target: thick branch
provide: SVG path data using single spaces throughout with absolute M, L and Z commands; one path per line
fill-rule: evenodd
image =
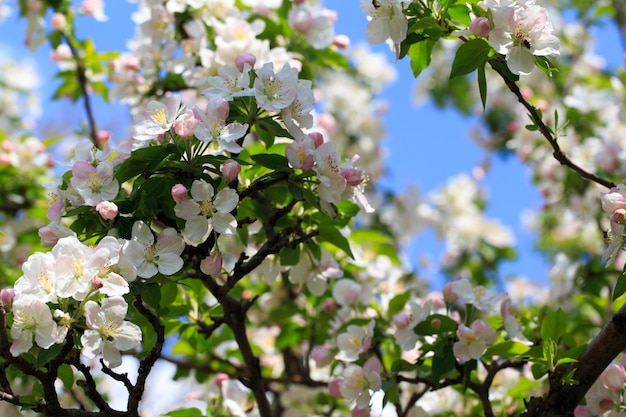
M 572 384 L 567 384 L 562 380 L 570 368 L 566 366 L 557 368 L 555 374 L 551 376 L 550 381 L 551 389 L 545 398 L 533 397 L 527 405 L 527 409 L 522 416 L 529 417 L 573 416 L 573 411 L 583 398 L 586 393 L 604 370 L 626 347 L 626 303 L 611 319 L 590 343 L 578 359 L 572 379 L 576 382 Z

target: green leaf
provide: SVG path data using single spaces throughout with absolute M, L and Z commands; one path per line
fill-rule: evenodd
M 558 72 L 558 67 L 555 66 L 547 57 L 543 56 L 535 56 L 535 64 L 550 78 L 552 78 L 554 72 Z
M 626 292 L 626 266 L 625 264 L 624 269 L 618 278 L 614 289 L 613 294 L 612 300 L 614 301 L 621 296 Z
M 67 364 L 61 364 L 58 370 L 58 378 L 62 381 L 63 385 L 66 390 L 71 390 L 74 384 L 74 374 L 71 366 Z
M 390 317 L 392 317 L 401 312 L 411 296 L 411 292 L 405 292 L 400 294 L 399 294 L 392 298 L 389 303 L 388 309 L 388 313 Z
M 291 266 L 295 265 L 299 262 L 300 256 L 300 251 L 297 247 L 295 248 L 284 247 L 279 251 L 280 263 L 283 266 Z
M 317 237 L 317 241 L 324 241 L 332 244 L 343 251 L 352 258 L 354 259 L 354 256 L 351 250 L 349 242 L 347 238 L 343 236 L 339 230 L 335 226 L 326 224 L 320 224 L 318 227 L 318 231 L 319 233 Z
M 37 354 L 36 365 L 37 368 L 41 368 L 60 353 L 62 349 L 63 345 L 61 344 L 54 344 L 48 349 L 40 348 Z
M 431 335 L 445 333 L 457 331 L 458 325 L 454 320 L 449 317 L 445 315 L 438 314 L 434 314 L 429 316 L 423 321 L 417 324 L 414 329 L 415 333 L 419 335 Z
M 561 309 L 557 309 L 557 310 L 546 315 L 543 320 L 541 326 L 541 336 L 544 341 L 551 340 L 557 341 L 560 336 L 566 331 L 566 326 L 568 321 L 568 317 L 566 313 Z
M 485 40 L 476 38 L 478 39 L 473 39 L 461 45 L 457 51 L 451 68 L 450 79 L 460 76 L 468 74 L 485 64 L 491 51 L 491 47 Z
M 429 66 L 431 61 L 431 55 L 436 41 L 429 39 L 423 39 L 413 44 L 409 47 L 408 54 L 410 61 L 412 71 L 415 78 L 417 78 L 421 72 Z
M 289 170 L 289 164 L 287 158 L 281 155 L 275 154 L 259 154 L 255 155 L 250 156 L 253 161 L 267 168 L 278 171 L 283 170 Z
M 485 68 L 485 63 L 478 66 L 477 70 L 477 74 L 479 90 L 481 100 L 483 107 L 483 111 L 485 111 L 486 106 L 487 92 L 487 88 Z
M 172 144 L 167 145 L 151 146 L 133 151 L 128 159 L 118 166 L 115 172 L 115 178 L 122 183 L 140 174 L 145 171 L 151 171 L 160 165 L 171 155 L 174 155 L 178 152 L 176 146 Z
M 448 372 L 454 370 L 456 362 L 452 349 L 452 344 L 445 341 L 445 345 L 443 345 L 441 351 L 435 350 L 435 354 L 432 359 L 432 377 L 434 382 L 434 386 L 437 387 L 442 376 Z
M 163 414 L 163 416 L 174 417 L 202 417 L 203 415 L 202 411 L 197 408 L 187 408 L 185 409 L 180 409 L 171 411 L 165 414 Z
M 520 342 L 512 341 L 507 341 L 499 343 L 490 346 L 485 352 L 484 356 L 499 356 L 506 359 L 511 358 L 523 356 L 525 353 L 529 351 L 530 347 Z

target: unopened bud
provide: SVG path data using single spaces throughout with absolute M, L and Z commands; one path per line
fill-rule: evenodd
M 0 302 L 1 300 L 3 306 L 10 306 L 15 296 L 15 292 L 14 288 L 5 288 L 1 290 L 0 291 Z
M 219 276 L 220 272 L 221 274 L 223 260 L 222 256 L 218 251 L 217 253 L 210 255 L 203 259 L 200 266 L 201 271 L 205 274 L 214 277 Z
M 450 282 L 446 284 L 442 290 L 442 294 L 444 299 L 444 301 L 448 306 L 454 304 L 458 299 L 458 295 L 453 291 L 451 282 Z
M 336 304 L 334 300 L 326 300 L 323 305 L 323 308 L 324 312 L 329 313 L 333 313 L 336 309 Z
M 402 329 L 407 327 L 411 320 L 410 316 L 405 313 L 398 313 L 394 318 L 392 322 L 398 329 Z
M 229 378 L 228 374 L 224 373 L 218 373 L 215 378 L 216 385 L 220 387 L 222 387 L 222 386 Z
M 312 132 L 307 135 L 313 140 L 315 147 L 316 149 L 324 143 L 324 138 L 321 132 Z
M 66 28 L 67 22 L 65 15 L 57 12 L 58 13 L 53 13 L 53 14 L 51 18 L 51 25 L 55 30 L 62 31 Z
M 182 184 L 179 184 L 181 183 L 173 185 L 171 191 L 171 195 L 175 202 L 178 203 L 182 202 L 186 196 L 188 191 L 186 187 Z
M 235 64 L 237 68 L 241 73 L 244 69 L 245 64 L 249 64 L 251 68 L 253 68 L 256 62 L 256 57 L 253 55 L 249 53 L 240 53 L 236 56 L 235 60 Z
M 340 383 L 342 382 L 342 378 L 338 378 L 331 380 L 328 384 L 328 390 L 330 395 L 335 398 L 343 398 L 343 397 L 340 391 Z
M 435 319 L 432 319 L 430 324 L 433 329 L 438 330 L 441 328 L 441 324 L 442 324 L 441 320 L 437 318 L 433 318 Z
M 91 283 L 93 288 L 95 289 L 99 289 L 103 287 L 104 285 L 104 281 L 100 278 L 94 278 Z
M 488 19 L 484 17 L 478 17 L 471 22 L 470 27 L 470 31 L 476 36 L 484 38 L 488 37 L 490 32 L 490 23 Z
M 104 220 L 112 220 L 117 216 L 118 212 L 118 207 L 114 202 L 104 201 L 97 204 L 95 208 Z
M 222 174 L 227 181 L 231 181 L 237 178 L 241 170 L 241 166 L 236 160 L 229 159 L 223 163 L 220 170 Z
M 623 223 L 626 219 L 626 209 L 620 208 L 618 208 L 613 212 L 612 217 L 612 221 L 616 223 Z
M 339 34 L 334 37 L 333 43 L 337 48 L 342 49 L 347 49 L 350 45 L 350 39 L 347 35 L 341 34 Z

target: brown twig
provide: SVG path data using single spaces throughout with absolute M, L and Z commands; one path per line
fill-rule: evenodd
M 612 188 L 616 186 L 613 182 L 605 179 L 593 173 L 587 171 L 575 163 L 563 152 L 558 143 L 557 139 L 543 121 L 539 111 L 524 98 L 516 82 L 509 79 L 502 69 L 497 67 L 491 60 L 490 63 L 492 69 L 501 76 L 507 87 L 517 98 L 520 103 L 526 108 L 532 120 L 536 125 L 539 131 L 548 141 L 552 148 L 554 158 L 561 164 L 576 172 L 582 177 L 591 181 L 595 182 L 608 188 Z
M 84 101 L 84 105 L 89 127 L 89 133 L 90 139 L 95 147 L 99 148 L 99 144 L 97 138 L 97 129 L 90 98 L 88 88 L 89 81 L 86 74 L 82 59 L 78 51 L 70 38 L 65 34 L 62 35 L 70 50 L 76 64 L 76 72 L 79 84 Z

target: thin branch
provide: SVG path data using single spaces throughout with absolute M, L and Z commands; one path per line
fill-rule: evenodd
M 134 305 L 140 313 L 147 318 L 156 333 L 156 342 L 148 354 L 140 363 L 138 373 L 137 381 L 129 396 L 127 410 L 137 415 L 139 405 L 144 393 L 146 381 L 154 365 L 161 355 L 165 339 L 164 332 L 164 327 L 157 316 L 144 305 L 140 295 L 136 295 Z
M 105 365 L 103 358 L 100 358 L 101 369 L 103 373 L 115 380 L 122 383 L 130 394 L 133 388 L 132 384 L 128 378 L 128 373 L 121 374 L 115 373 L 112 369 Z
M 490 61 L 491 68 L 499 74 L 510 91 L 517 97 L 519 102 L 525 107 L 533 121 L 537 126 L 542 135 L 547 139 L 553 150 L 553 156 L 558 162 L 576 172 L 584 178 L 604 186 L 608 188 L 612 188 L 616 186 L 613 182 L 607 180 L 593 173 L 587 171 L 570 160 L 568 156 L 561 149 L 556 137 L 554 137 L 550 130 L 543 121 L 536 107 L 530 104 L 523 96 L 518 86 L 515 81 L 510 80 L 504 72 Z
M 78 50 L 77 50 L 72 41 L 67 35 L 63 34 L 62 35 L 69 47 L 76 64 L 76 70 L 78 81 L 84 101 L 84 105 L 88 121 L 90 139 L 95 147 L 99 148 L 97 137 L 97 129 L 88 89 L 89 80 L 87 78 L 84 66 Z

